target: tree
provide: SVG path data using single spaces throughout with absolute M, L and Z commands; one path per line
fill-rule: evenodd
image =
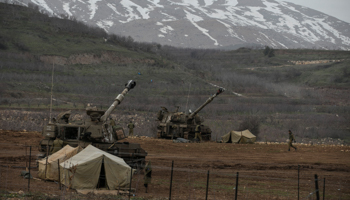
M 268 55 L 270 51 L 270 47 L 269 46 L 265 46 L 265 49 L 263 51 L 264 56 L 267 56 Z
M 269 47 L 270 46 L 265 46 L 265 49 L 263 51 L 264 56 L 273 57 L 275 56 L 274 49 Z

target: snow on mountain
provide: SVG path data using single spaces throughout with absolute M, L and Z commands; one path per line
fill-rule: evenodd
M 313 48 L 350 50 L 350 24 L 325 14 L 309 8 L 286 2 L 279 2 L 272 0 L 7 0 L 10 2 L 33 3 L 50 13 L 58 15 L 63 14 L 71 16 L 90 25 L 96 25 L 111 33 L 132 37 L 137 41 L 159 43 L 163 45 L 198 48 L 223 48 L 229 46 L 243 46 L 247 44 L 266 45 L 276 48 Z

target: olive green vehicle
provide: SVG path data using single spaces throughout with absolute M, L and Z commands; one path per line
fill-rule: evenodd
M 186 114 L 182 112 L 178 112 L 178 109 L 173 112 L 168 111 L 166 107 L 161 107 L 162 109 L 158 111 L 157 118 L 159 120 L 159 124 L 157 126 L 157 137 L 160 138 L 172 139 L 179 138 L 183 138 L 191 140 L 195 137 L 195 129 L 198 124 L 201 128 L 201 135 L 203 140 L 211 140 L 211 135 L 212 131 L 209 127 L 202 124 L 204 120 L 197 114 L 216 97 L 225 90 L 221 87 L 216 93 L 207 99 L 208 100 L 193 112 L 189 114 Z
M 86 113 L 89 117 L 85 120 L 77 122 L 67 120 L 70 118 L 70 111 L 64 112 L 59 114 L 56 119 L 54 119 L 45 126 L 43 128 L 42 134 L 45 138 L 40 142 L 39 149 L 41 153 L 40 157 L 44 157 L 48 154 L 50 154 L 50 150 L 56 137 L 64 141 L 64 145 L 68 144 L 73 147 L 80 146 L 84 148 L 90 144 L 102 150 L 124 159 L 124 161 L 134 168 L 142 168 L 144 165 L 145 157 L 147 156 L 147 152 L 139 146 L 141 145 L 125 142 L 117 142 L 125 138 L 124 129 L 115 125 L 114 120 L 113 123 L 109 117 L 111 113 L 123 100 L 128 91 L 135 87 L 136 82 L 131 80 L 125 85 L 123 92 L 116 97 L 113 103 L 107 111 L 99 110 L 95 107 L 90 107 L 86 108 Z

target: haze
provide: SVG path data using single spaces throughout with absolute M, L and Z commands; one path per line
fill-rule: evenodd
M 350 6 L 350 1 L 348 0 L 333 0 L 331 1 L 327 0 L 275 0 L 278 1 L 282 1 L 289 2 L 307 7 L 314 9 L 342 20 L 348 23 L 350 23 L 350 14 L 349 10 Z

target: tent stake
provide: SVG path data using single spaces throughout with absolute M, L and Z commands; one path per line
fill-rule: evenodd
M 238 182 L 239 172 L 237 172 L 236 178 L 236 182 L 235 195 L 235 200 L 237 200 L 238 186 Z
M 207 200 L 208 194 L 209 180 L 209 171 L 208 169 L 207 176 L 207 181 L 206 194 L 206 200 Z
M 29 160 L 29 171 L 28 184 L 28 193 L 30 189 L 30 180 L 31 174 L 30 173 L 31 159 L 31 147 L 30 145 L 30 149 Z
M 298 165 L 298 200 L 299 200 L 299 193 L 300 187 L 299 183 L 300 177 L 300 165 Z

